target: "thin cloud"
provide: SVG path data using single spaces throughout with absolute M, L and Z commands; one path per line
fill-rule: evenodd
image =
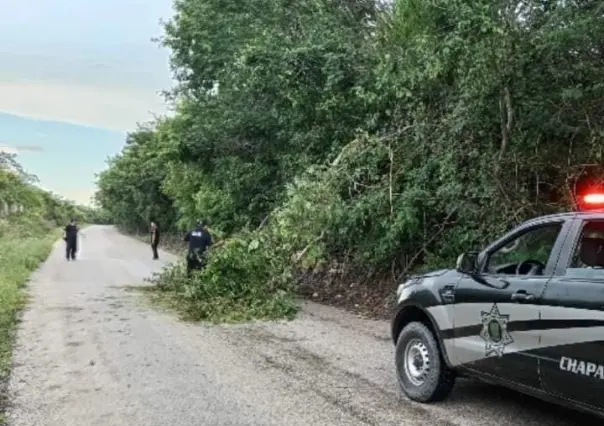
M 44 148 L 40 146 L 36 145 L 20 145 L 12 146 L 7 144 L 5 145 L 0 145 L 0 152 L 8 153 L 13 154 L 17 154 L 23 152 L 44 152 Z
M 92 199 L 95 192 L 95 188 L 79 188 L 75 189 L 64 189 L 60 191 L 61 195 L 67 199 L 73 201 L 78 204 L 88 206 L 92 204 Z
M 161 34 L 160 18 L 168 18 L 172 13 L 172 0 L 155 0 L 141 8 L 142 0 L 111 0 L 84 2 L 77 0 L 61 0 L 55 3 L 44 0 L 0 0 L 0 39 L 14 40 L 0 47 L 0 55 L 3 59 L 0 69 L 0 111 L 26 117 L 71 123 L 122 131 L 134 130 L 137 122 L 149 121 L 156 114 L 164 114 L 166 110 L 163 99 L 157 92 L 171 88 L 168 53 L 150 39 Z
M 42 82 L 0 82 L 0 112 L 9 113 L 39 119 L 61 121 L 74 124 L 89 125 L 97 127 L 121 131 L 130 131 L 135 128 L 137 122 L 144 122 L 152 119 L 152 114 L 167 114 L 168 110 L 160 94 L 137 89 L 109 88 L 60 84 L 50 84 Z

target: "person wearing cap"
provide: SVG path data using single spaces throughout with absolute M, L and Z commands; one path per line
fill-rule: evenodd
M 201 270 L 205 265 L 205 252 L 213 243 L 210 233 L 208 232 L 205 220 L 200 220 L 193 231 L 188 232 L 184 238 L 184 241 L 188 243 L 188 251 L 186 260 L 187 270 L 187 276 L 190 276 L 193 270 Z
M 77 237 L 79 229 L 78 229 L 75 218 L 71 218 L 70 222 L 64 229 L 64 238 L 63 238 L 66 243 L 66 256 L 67 260 L 75 260 L 76 256 L 77 246 Z

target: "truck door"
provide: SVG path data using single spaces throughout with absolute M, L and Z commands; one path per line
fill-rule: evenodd
M 539 347 L 539 330 L 537 326 L 539 319 L 541 298 L 547 283 L 552 275 L 570 223 L 562 219 L 557 219 L 520 227 L 495 243 L 479 256 L 480 273 L 473 277 L 466 276 L 460 280 L 455 291 L 454 363 L 511 382 L 540 389 L 541 385 L 538 370 L 538 360 L 531 352 Z
M 543 296 L 541 319 L 541 348 L 536 353 L 540 359 L 541 375 L 545 390 L 549 392 L 576 402 L 598 407 L 604 408 L 604 220 L 576 220 L 570 233 L 574 237 L 567 240 L 555 276 L 548 284 Z

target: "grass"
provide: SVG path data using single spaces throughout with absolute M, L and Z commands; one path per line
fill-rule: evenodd
M 29 277 L 48 256 L 54 243 L 60 236 L 60 232 L 47 229 L 41 229 L 41 225 L 34 228 L 29 228 L 18 224 L 3 222 L 0 226 L 0 383 L 7 385 L 10 372 L 12 353 L 19 311 L 24 307 L 27 301 L 27 295 L 23 292 Z M 0 394 L 0 412 L 6 402 L 6 395 Z M 0 414 L 0 424 L 4 424 L 4 416 Z M 40 232 L 33 232 L 34 229 Z

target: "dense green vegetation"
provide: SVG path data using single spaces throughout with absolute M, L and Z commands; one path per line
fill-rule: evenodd
M 393 280 L 410 271 L 449 265 L 460 252 L 479 246 L 519 220 L 569 207 L 569 184 L 587 165 L 602 163 L 604 124 L 604 2 L 593 0 L 401 0 L 381 3 L 370 0 L 249 0 L 242 2 L 218 0 L 175 0 L 175 15 L 166 25 L 162 44 L 172 50 L 172 67 L 178 85 L 169 93 L 176 109 L 173 117 L 159 119 L 129 134 L 124 152 L 109 161 L 109 168 L 99 176 L 98 201 L 110 219 L 128 231 L 145 230 L 150 219 L 158 220 L 166 232 L 180 230 L 201 217 L 209 218 L 213 230 L 229 242 L 213 251 L 207 271 L 188 282 L 176 268 L 158 279 L 163 288 L 175 290 L 199 318 L 217 318 L 235 310 L 242 316 L 272 317 L 291 313 L 294 278 L 305 272 L 338 271 L 339 280 L 356 277 L 354 282 L 370 290 L 380 276 Z
M 75 217 L 82 223 L 90 220 L 91 209 L 80 207 L 59 197 L 44 191 L 34 185 L 36 178 L 24 172 L 14 156 L 0 152 L 0 382 L 5 384 L 9 372 L 14 334 L 18 312 L 26 302 L 26 296 L 22 291 L 29 276 L 50 253 L 53 243 L 60 237 L 59 226 L 67 223 L 70 217 Z M 4 405 L 4 392 L 0 388 L 0 413 Z

